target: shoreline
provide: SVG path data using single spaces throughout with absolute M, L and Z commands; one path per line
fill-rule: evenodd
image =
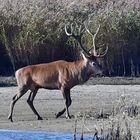
M 140 85 L 140 77 L 91 77 L 88 81 L 83 84 L 84 85 Z M 16 79 L 15 77 L 11 76 L 7 77 L 3 76 L 0 76 L 0 87 L 6 87 L 17 86 Z

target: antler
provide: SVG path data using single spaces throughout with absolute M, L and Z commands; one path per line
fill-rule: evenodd
M 78 25 L 75 21 L 75 25 L 76 25 L 74 29 L 74 25 L 73 22 L 70 26 L 70 34 L 68 31 L 66 23 L 65 26 L 65 32 L 68 36 L 72 36 L 73 37 L 77 40 L 80 45 L 80 46 L 83 50 L 88 56 L 101 57 L 105 56 L 108 50 L 108 46 L 106 49 L 102 54 L 98 53 L 97 54 L 95 43 L 95 39 L 97 34 L 98 34 L 100 28 L 100 24 L 96 31 L 97 32 L 93 33 L 88 29 L 86 22 L 85 25 L 85 27 L 83 30 L 81 24 L 79 27 Z M 86 29 L 86 30 L 92 37 L 93 43 L 92 47 L 88 50 L 82 45 L 82 43 L 81 39 L 83 34 L 85 30 L 84 29 Z M 78 31 L 77 35 L 76 33 L 75 35 L 75 31 Z
M 83 51 L 89 56 L 91 55 L 82 44 L 82 43 L 81 39 L 83 34 L 85 30 L 81 28 L 83 27 L 80 25 L 79 27 L 77 23 L 74 24 L 76 25 L 74 29 L 74 25 L 73 22 L 70 26 L 70 34 L 68 31 L 66 23 L 65 26 L 65 33 L 69 36 L 71 36 L 75 38 L 78 42 Z M 74 31 L 78 31 L 77 35 L 76 33 L 75 35 Z
M 105 56 L 108 50 L 108 46 L 106 49 L 103 53 L 104 54 L 99 54 L 101 53 L 97 54 L 95 43 L 95 39 L 97 34 L 98 34 L 100 28 L 100 24 L 98 27 L 95 33 L 91 33 L 91 32 L 88 28 L 86 22 L 85 24 L 85 28 L 88 33 L 92 36 L 93 43 L 92 47 L 88 50 L 91 51 L 91 54 L 96 57 L 101 57 Z

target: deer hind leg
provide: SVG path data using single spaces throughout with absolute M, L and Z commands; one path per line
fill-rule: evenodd
M 28 88 L 24 86 L 22 89 L 20 89 L 18 93 L 13 97 L 10 107 L 10 112 L 8 118 L 12 123 L 13 121 L 12 117 L 13 113 L 13 110 L 16 102 L 28 91 Z
M 69 109 L 68 109 L 72 102 L 70 94 L 70 89 L 63 89 L 62 92 L 65 103 L 65 108 L 61 111 L 56 114 L 56 118 L 60 117 L 63 113 L 64 115 L 65 110 L 66 112 L 66 118 L 68 119 L 72 118 L 71 117 L 69 113 Z
M 34 113 L 36 115 L 37 115 L 38 120 L 42 120 L 42 116 L 41 118 L 39 114 L 37 111 L 34 106 L 33 102 L 37 93 L 38 89 L 33 90 L 35 91 L 31 91 L 27 100 L 27 102 Z

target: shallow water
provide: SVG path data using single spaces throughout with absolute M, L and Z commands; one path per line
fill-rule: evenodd
M 12 130 L 8 130 L 0 129 L 0 140 L 73 140 L 74 138 L 73 134 L 71 133 L 54 132 L 36 131 L 28 131 Z M 84 140 L 92 140 L 92 136 L 84 135 Z M 77 135 L 77 140 L 80 140 L 80 135 Z

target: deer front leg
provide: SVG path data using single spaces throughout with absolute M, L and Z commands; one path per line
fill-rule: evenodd
M 65 103 L 66 109 L 66 119 L 71 119 L 71 117 L 69 113 L 69 106 L 71 105 L 71 101 L 70 94 L 66 95 Z
M 66 110 L 66 118 L 68 119 L 72 118 L 71 117 L 69 113 L 69 109 L 68 109 L 72 102 L 70 95 L 70 89 L 62 89 L 62 92 L 65 104 L 65 108 L 61 111 L 56 114 L 56 118 L 60 117 Z

